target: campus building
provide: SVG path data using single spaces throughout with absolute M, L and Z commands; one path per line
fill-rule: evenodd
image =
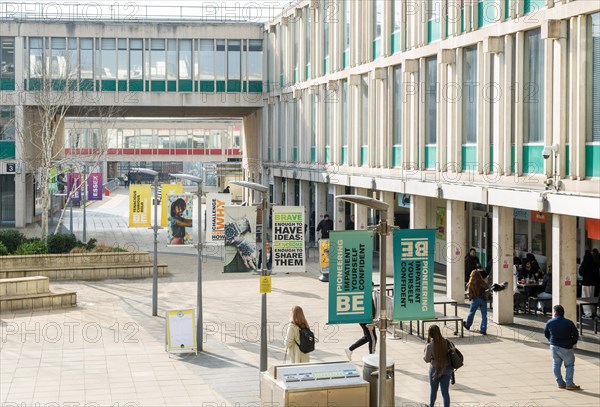
M 389 204 L 388 221 L 401 227 L 436 228 L 436 261 L 446 266 L 448 296 L 461 302 L 464 297 L 464 255 L 474 246 L 483 264 L 492 258 L 495 282 L 512 281 L 513 256 L 533 252 L 544 268 L 553 265 L 554 302 L 564 304 L 571 319 L 575 311 L 577 261 L 585 249 L 600 246 L 600 4 L 593 0 L 302 0 L 265 23 L 119 21 L 42 23 L 25 19 L 4 20 L 0 32 L 2 75 L 0 79 L 1 123 L 26 123 L 40 85 L 40 71 L 56 77 L 57 87 L 71 65 L 75 76 L 66 79 L 73 89 L 88 96 L 78 104 L 115 105 L 123 108 L 123 117 L 235 117 L 243 119 L 242 153 L 245 179 L 270 185 L 273 204 L 303 205 L 315 240 L 314 228 L 325 213 L 332 215 L 337 229 L 344 229 L 351 213 L 356 215 L 355 228 L 364 229 L 379 216 L 368 209 L 334 201 L 337 194 L 355 194 L 377 198 Z M 12 194 L 2 194 L 1 208 L 29 198 L 28 170 L 21 167 L 19 148 L 10 125 L 0 124 L 2 189 L 13 187 Z M 512 322 L 512 288 L 494 296 L 494 320 L 499 323 Z M 32 219 L 16 204 L 12 221 L 20 227 Z M 394 267 L 390 246 L 387 270 Z

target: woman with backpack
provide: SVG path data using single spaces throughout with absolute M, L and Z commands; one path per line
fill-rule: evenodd
M 306 319 L 302 308 L 296 305 L 291 308 L 291 316 L 285 339 L 286 353 L 289 352 L 290 359 L 291 363 L 308 363 L 310 359 L 309 353 L 303 353 L 300 349 L 300 344 L 301 340 L 300 335 L 300 330 L 303 328 L 309 328 L 309 325 Z
M 486 336 L 487 324 L 487 296 L 486 291 L 488 288 L 488 284 L 483 279 L 480 272 L 475 269 L 471 274 L 467 285 L 468 297 L 471 302 L 469 313 L 466 322 L 463 322 L 464 328 L 469 330 L 473 322 L 474 316 L 477 309 L 480 309 L 482 316 L 482 321 L 480 327 L 480 333 Z
M 452 377 L 453 368 L 449 360 L 448 351 L 448 344 L 447 340 L 443 338 L 440 330 L 437 325 L 430 325 L 428 333 L 427 343 L 424 354 L 424 361 L 430 364 L 429 376 L 430 386 L 430 401 L 429 406 L 434 407 L 436 400 L 439 387 L 442 394 L 444 407 L 450 407 L 449 385 Z

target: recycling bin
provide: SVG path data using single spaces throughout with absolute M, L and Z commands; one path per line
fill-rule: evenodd
M 378 393 L 379 365 L 379 354 L 371 354 L 363 357 L 363 370 L 362 375 L 363 379 L 369 383 L 370 390 L 369 405 L 371 407 L 377 407 Z M 385 386 L 386 390 L 385 395 L 385 401 L 384 405 L 389 406 L 395 406 L 395 389 L 394 360 L 391 358 L 386 358 L 386 369 Z

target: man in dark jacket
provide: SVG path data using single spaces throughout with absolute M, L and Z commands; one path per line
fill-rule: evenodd
M 476 255 L 476 250 L 473 248 L 471 248 L 468 253 L 465 257 L 465 283 L 468 283 L 470 276 L 471 272 L 476 269 L 479 269 L 481 266 L 480 262 L 477 256 Z
M 316 232 L 321 232 L 321 238 L 324 239 L 328 239 L 329 237 L 329 233 L 332 229 L 333 231 L 334 224 L 333 226 L 333 221 L 329 219 L 329 215 L 325 214 L 322 219 L 317 226 Z
M 565 388 L 568 390 L 581 390 L 580 386 L 573 383 L 575 357 L 573 347 L 577 343 L 579 336 L 576 326 L 571 320 L 564 318 L 564 309 L 560 304 L 553 307 L 553 318 L 547 322 L 544 331 L 545 336 L 550 342 L 550 348 L 553 360 L 553 371 L 559 388 Z M 563 362 L 566 370 L 565 380 L 563 380 L 561 373 L 561 368 Z

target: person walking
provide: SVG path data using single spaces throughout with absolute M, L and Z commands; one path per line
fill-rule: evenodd
M 291 309 L 290 323 L 288 327 L 285 339 L 286 353 L 289 353 L 291 363 L 308 363 L 310 360 L 310 355 L 301 351 L 299 346 L 300 342 L 300 328 L 309 328 L 309 325 L 305 317 L 303 310 L 300 306 L 295 305 Z
M 353 360 L 352 359 L 352 354 L 354 350 L 367 343 L 368 342 L 369 354 L 373 354 L 376 350 L 377 338 L 375 327 L 369 327 L 367 323 L 359 323 L 360 326 L 363 332 L 363 337 L 360 338 L 353 344 L 348 348 L 345 349 L 345 352 L 349 361 Z M 376 311 L 375 303 L 372 298 L 372 320 L 375 319 Z
M 548 321 L 545 326 L 544 333 L 545 337 L 550 341 L 550 346 L 553 362 L 553 371 L 558 387 L 562 389 L 573 390 L 580 390 L 581 387 L 573 383 L 575 358 L 573 347 L 577 342 L 579 338 L 578 330 L 572 321 L 564 318 L 564 308 L 560 305 L 553 306 L 553 318 Z M 561 372 L 561 367 L 564 362 L 566 372 L 564 381 Z
M 591 251 L 586 250 L 581 264 L 579 269 L 579 273 L 582 278 L 582 297 L 587 298 L 594 297 L 596 286 L 599 282 L 600 278 L 598 267 L 594 261 Z M 584 305 L 583 308 L 584 313 L 581 318 L 589 319 L 592 318 L 593 309 L 591 305 Z
M 471 248 L 468 253 L 465 257 L 465 283 L 467 283 L 468 282 L 472 271 L 481 267 L 480 261 L 476 255 L 476 250 L 473 248 Z
M 350 220 L 346 223 L 345 228 L 345 230 L 355 230 L 355 217 L 353 214 L 350 216 Z
M 469 281 L 467 285 L 468 297 L 471 302 L 467 321 L 462 323 L 465 329 L 469 330 L 473 322 L 474 316 L 477 309 L 480 309 L 482 317 L 482 321 L 480 327 L 480 333 L 486 336 L 487 324 L 487 310 L 486 291 L 488 288 L 488 284 L 483 279 L 480 272 L 477 270 L 472 270 Z
M 442 395 L 444 407 L 450 407 L 449 385 L 452 377 L 453 369 L 448 356 L 448 341 L 444 339 L 438 326 L 436 325 L 430 325 L 428 332 L 428 336 L 423 358 L 426 363 L 430 363 L 429 375 L 430 389 L 430 399 L 429 406 L 433 407 L 436 401 L 438 388 L 440 388 Z
M 329 232 L 333 229 L 334 225 L 332 220 L 330 220 L 328 214 L 325 214 L 322 219 L 317 226 L 316 232 L 321 232 L 321 238 L 324 239 L 329 239 Z

